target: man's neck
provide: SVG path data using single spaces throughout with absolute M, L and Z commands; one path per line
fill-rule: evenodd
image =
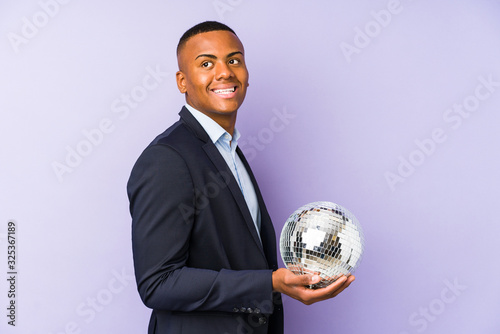
M 226 131 L 232 136 L 233 136 L 235 127 L 237 112 L 238 111 L 235 111 L 231 113 L 223 114 L 213 113 L 209 113 L 201 111 L 191 106 L 193 108 L 197 110 L 205 115 L 210 118 L 218 124 Z
M 228 115 L 206 115 L 211 118 L 216 122 L 225 130 L 232 136 L 233 136 L 235 127 L 236 119 L 236 112 L 232 113 L 234 114 Z

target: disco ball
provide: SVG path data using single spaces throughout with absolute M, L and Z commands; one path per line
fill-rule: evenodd
M 330 202 L 314 202 L 305 205 L 293 212 L 284 225 L 280 239 L 280 249 L 282 258 L 287 268 L 297 275 L 308 274 L 318 274 L 323 279 L 318 283 L 309 287 L 314 289 L 328 286 L 342 275 L 349 276 L 359 265 L 364 248 L 364 237 L 360 224 L 354 215 L 340 205 Z

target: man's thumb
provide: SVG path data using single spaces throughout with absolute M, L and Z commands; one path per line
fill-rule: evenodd
M 321 281 L 321 277 L 318 275 L 313 275 L 308 274 L 299 276 L 300 278 L 300 284 L 303 285 L 312 285 L 317 283 Z
M 310 284 L 315 284 L 320 282 L 321 281 L 321 277 L 318 275 L 313 275 L 310 279 Z

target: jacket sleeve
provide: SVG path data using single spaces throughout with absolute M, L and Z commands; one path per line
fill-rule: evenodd
M 173 148 L 165 145 L 154 145 L 147 148 L 139 158 L 132 171 L 127 187 L 132 218 L 132 241 L 135 272 L 139 293 L 145 305 L 153 309 L 173 311 L 218 311 L 233 312 L 237 308 L 258 308 L 264 313 L 272 313 L 272 270 L 246 270 L 238 271 L 225 269 L 218 271 L 187 267 L 191 229 L 194 223 L 195 193 L 194 184 L 185 161 Z

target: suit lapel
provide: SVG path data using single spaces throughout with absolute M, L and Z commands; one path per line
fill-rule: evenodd
M 276 257 L 277 253 L 276 246 L 276 239 L 275 230 L 265 204 L 261 193 L 255 178 L 251 169 L 247 161 L 239 147 L 237 147 L 237 153 L 239 156 L 249 174 L 257 196 L 259 207 L 261 215 L 261 228 L 260 235 L 265 254 L 269 267 L 275 270 L 278 269 Z
M 227 164 L 215 145 L 211 142 L 204 144 L 203 148 L 213 163 L 219 171 L 225 171 L 229 176 L 228 188 L 233 196 L 241 213 L 243 216 L 249 232 L 254 240 L 256 244 L 261 251 L 263 256 L 265 257 L 264 251 L 252 218 L 244 197 L 238 184 L 232 172 L 227 165 Z M 221 176 L 222 182 L 224 182 L 222 175 Z
M 255 242 L 263 257 L 267 259 L 266 255 L 262 246 L 261 241 L 257 232 L 252 218 L 244 197 L 232 172 L 216 147 L 210 139 L 208 135 L 201 125 L 184 106 L 179 114 L 184 122 L 194 133 L 197 137 L 204 141 L 203 148 L 209 158 L 219 172 L 223 172 L 229 175 L 229 181 L 227 185 L 243 217 L 248 230 Z M 257 192 L 258 190 L 255 180 L 248 165 L 241 152 L 238 147 L 237 151 L 240 157 L 244 161 L 245 167 L 251 176 L 252 182 Z M 262 199 L 258 191 L 259 205 L 262 209 L 263 206 Z M 223 175 L 219 175 L 221 182 L 227 183 L 227 179 L 224 179 Z

